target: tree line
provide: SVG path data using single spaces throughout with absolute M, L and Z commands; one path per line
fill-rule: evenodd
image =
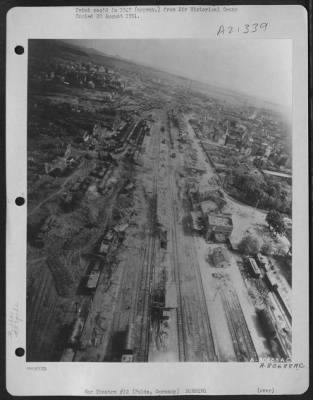
M 261 174 L 242 172 L 238 169 L 235 169 L 231 174 L 226 181 L 227 185 L 226 188 L 230 195 L 248 204 L 262 209 L 271 210 L 276 210 L 289 216 L 291 216 L 292 209 L 291 202 L 291 196 L 283 187 L 281 183 L 277 182 L 273 177 L 266 177 Z

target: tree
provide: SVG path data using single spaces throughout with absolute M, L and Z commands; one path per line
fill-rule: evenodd
M 279 234 L 283 234 L 285 231 L 285 226 L 284 222 L 283 217 L 278 211 L 274 210 L 271 211 L 270 210 L 266 217 L 266 221 L 271 229 L 273 230 L 276 235 Z
M 248 235 L 248 236 L 243 237 L 243 238 L 239 244 L 238 249 L 239 247 L 239 251 L 245 255 L 255 255 L 259 252 L 260 248 L 260 244 L 258 239 L 256 237 Z
M 268 241 L 266 242 L 264 242 L 261 248 L 261 252 L 265 255 L 268 256 L 272 254 L 273 252 L 273 246 L 272 242 Z
M 234 175 L 233 185 L 237 188 L 240 193 L 242 200 L 246 201 L 250 204 L 255 204 L 259 200 L 262 193 L 263 193 L 264 179 L 251 173 L 247 174 L 248 173 L 242 173 L 238 167 L 234 172 L 233 177 Z

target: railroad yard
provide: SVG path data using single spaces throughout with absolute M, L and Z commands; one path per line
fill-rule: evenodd
M 246 204 L 227 191 L 225 169 L 221 175 L 209 151 L 218 145 L 211 137 L 203 134 L 216 115 L 241 119 L 242 125 L 270 124 L 278 117 L 267 110 L 266 105 L 254 106 L 252 110 L 261 115 L 259 121 L 252 118 L 247 99 L 169 74 L 67 45 L 51 44 L 48 60 L 38 62 L 35 43 L 31 49 L 29 105 L 28 140 L 28 235 L 27 260 L 27 361 L 96 362 L 256 362 L 263 358 L 290 359 L 292 354 L 291 243 L 290 231 L 274 235 L 267 223 L 268 209 Z M 238 151 L 238 158 L 245 157 L 245 167 L 262 177 L 262 170 L 256 168 L 247 151 Z M 251 236 L 257 244 L 255 248 L 243 246 L 244 239 Z M 202 121 L 204 112 L 210 121 L 204 128 L 193 121 Z M 233 145 L 219 142 L 219 148 Z M 292 220 L 284 209 L 283 218 Z M 284 187 L 291 190 L 286 179 Z

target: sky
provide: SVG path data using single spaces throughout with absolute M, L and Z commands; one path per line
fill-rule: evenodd
M 255 39 L 229 39 L 221 40 L 199 39 L 122 39 L 109 40 L 85 40 L 79 41 L 80 45 L 93 48 L 110 55 L 116 55 L 140 63 L 190 78 L 209 83 L 215 86 L 245 93 L 284 106 L 290 106 L 292 101 L 292 41 L 285 39 L 269 39 L 265 40 Z

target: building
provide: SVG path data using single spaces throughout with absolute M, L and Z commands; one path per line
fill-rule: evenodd
M 210 185 L 209 183 L 199 184 L 198 188 L 196 188 L 196 195 L 198 202 L 202 202 L 202 201 L 214 199 L 223 197 L 223 194 L 218 190 L 217 185 L 210 182 Z
M 288 173 L 284 173 L 279 171 L 275 171 L 263 169 L 262 171 L 264 174 L 273 176 L 280 179 L 280 180 L 284 180 L 291 184 L 292 181 L 292 175 Z
M 291 219 L 286 217 L 287 218 L 284 218 L 285 231 L 285 235 L 290 243 L 291 245 L 292 241 L 292 221 Z
M 202 214 L 199 212 L 192 211 L 190 212 L 192 223 L 192 228 L 195 232 L 202 233 L 203 231 L 203 223 Z
M 210 214 L 208 213 L 214 212 L 218 209 L 218 205 L 212 200 L 206 200 L 200 203 L 200 209 L 203 215 Z
M 212 255 L 212 260 L 215 267 L 220 268 L 226 268 L 231 266 L 231 261 L 229 255 L 224 247 L 218 247 L 214 249 Z
M 248 257 L 248 259 L 247 259 L 250 269 L 251 272 L 254 277 L 257 278 L 261 276 L 261 272 L 255 259 Z
M 208 241 L 214 240 L 218 242 L 224 242 L 228 239 L 231 234 L 233 229 L 233 225 L 232 221 L 231 214 L 207 214 L 206 219 L 206 232 L 205 236 Z

